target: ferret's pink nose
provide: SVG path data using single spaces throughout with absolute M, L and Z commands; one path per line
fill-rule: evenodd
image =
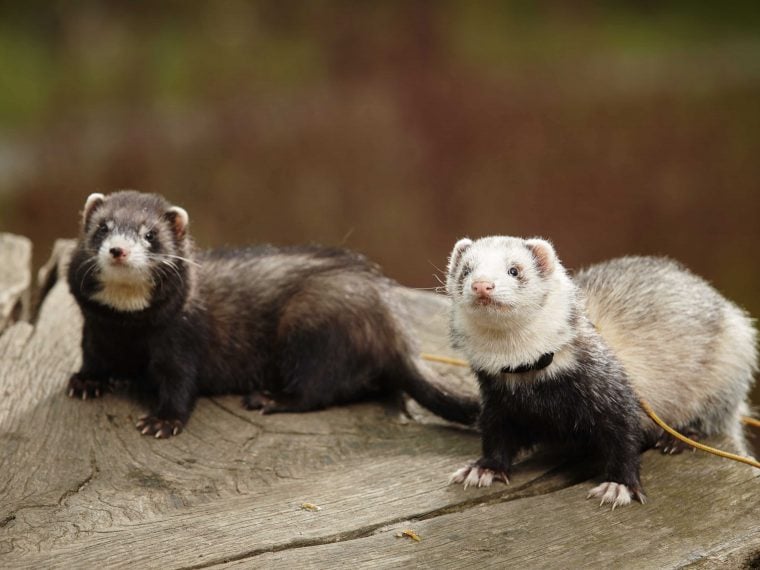
M 113 258 L 113 259 L 117 260 L 121 260 L 125 259 L 128 255 L 128 250 L 120 247 L 113 247 L 109 249 L 109 252 Z
M 490 297 L 493 291 L 495 286 L 493 282 L 487 281 L 477 281 L 472 284 L 472 289 L 478 297 L 485 298 Z

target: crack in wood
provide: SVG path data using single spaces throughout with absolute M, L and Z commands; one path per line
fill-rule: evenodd
M 22 505 L 18 507 L 13 510 L 5 517 L 0 521 L 0 528 L 7 526 L 11 522 L 17 519 L 18 516 L 22 511 L 40 509 L 51 509 L 60 506 L 58 503 L 52 504 L 41 504 L 36 504 Z
M 484 497 L 478 496 L 445 506 L 409 516 L 394 518 L 349 531 L 308 539 L 302 539 L 251 550 L 237 555 L 212 560 L 196 565 L 182 567 L 181 570 L 199 570 L 217 565 L 248 560 L 266 554 L 351 541 L 369 537 L 382 528 L 408 521 L 410 522 L 423 521 L 450 514 L 462 512 L 485 505 L 493 505 L 557 492 L 588 480 L 591 476 L 590 471 L 577 464 L 561 465 L 549 471 L 517 488 L 509 488 L 501 492 Z
M 69 498 L 77 494 L 90 484 L 95 477 L 100 473 L 100 471 L 95 458 L 94 452 L 91 453 L 90 461 L 91 473 L 78 484 L 76 488 L 70 489 L 64 492 L 58 500 L 57 505 L 60 506 Z
M 77 483 L 75 487 L 65 490 L 54 504 L 42 504 L 22 505 L 13 510 L 0 521 L 0 528 L 4 528 L 13 521 L 16 520 L 18 514 L 24 510 L 39 509 L 51 509 L 61 507 L 66 500 L 82 491 L 100 472 L 93 453 L 90 461 L 91 473 L 86 477 Z

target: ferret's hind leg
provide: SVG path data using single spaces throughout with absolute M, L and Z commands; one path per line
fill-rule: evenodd
M 284 395 L 276 397 L 267 393 L 254 391 L 243 396 L 242 404 L 245 409 L 253 411 L 258 410 L 262 414 L 266 415 L 278 413 L 295 413 L 311 411 L 325 406 L 319 406 L 297 397 L 291 397 Z
M 271 395 L 261 391 L 253 391 L 244 395 L 242 401 L 243 407 L 248 410 L 262 410 L 274 403 Z
M 660 450 L 662 454 L 671 455 L 679 454 L 686 450 L 696 451 L 694 447 L 676 438 L 663 430 L 653 447 Z M 677 429 L 678 432 L 684 435 L 688 438 L 695 441 L 700 441 L 705 437 L 703 433 L 694 426 L 681 429 Z
M 347 316 L 340 315 L 338 309 L 333 307 L 318 314 L 311 314 L 309 322 L 294 319 L 292 315 L 285 315 L 281 321 L 276 353 L 278 384 L 272 391 L 273 402 L 261 407 L 262 413 L 299 412 L 323 409 L 336 404 L 342 404 L 380 395 L 382 380 L 382 357 L 375 353 L 370 333 L 362 333 L 368 325 Z
M 325 406 L 316 406 L 309 402 L 297 399 L 282 399 L 280 400 L 271 400 L 260 408 L 260 412 L 265 415 L 280 413 L 299 413 L 318 410 Z

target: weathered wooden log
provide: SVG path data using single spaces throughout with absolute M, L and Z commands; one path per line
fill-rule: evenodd
M 230 566 L 278 568 L 341 567 L 544 567 L 721 568 L 760 564 L 760 479 L 751 468 L 699 453 L 670 457 L 647 451 L 641 474 L 650 502 L 610 511 L 584 499 L 594 476 L 589 466 L 564 464 L 560 456 L 544 453 L 531 456 L 517 466 L 511 485 L 467 490 L 447 484 L 448 473 L 479 453 L 479 434 L 441 421 L 415 406 L 413 422 L 392 403 L 364 403 L 311 413 L 265 416 L 242 409 L 238 397 L 203 398 L 182 435 L 165 441 L 141 436 L 133 424 L 142 411 L 135 401 L 113 394 L 85 403 L 65 397 L 66 378 L 78 368 L 81 317 L 61 275 L 71 244 L 62 241 L 41 276 L 41 289 L 47 291 L 34 324 L 21 321 L 7 327 L 0 339 L 0 568 L 140 567 L 195 568 Z M 450 354 L 446 332 L 446 300 L 428 293 L 408 291 L 408 300 L 417 333 L 426 352 Z M 435 364 L 444 381 L 473 390 L 474 381 L 465 370 Z M 28 256 L 22 246 L 14 284 L 28 283 Z M 16 242 L 0 240 L 0 258 L 7 259 Z M 416 531 L 421 541 L 398 535 L 407 528 Z
M 27 238 L 5 233 L 0 233 L 0 332 L 12 322 L 20 320 L 28 320 L 30 315 L 31 269 L 32 243 Z

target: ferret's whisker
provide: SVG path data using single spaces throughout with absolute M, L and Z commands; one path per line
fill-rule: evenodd
M 201 264 L 192 259 L 191 259 L 177 255 L 169 254 L 164 254 L 158 254 L 164 257 L 180 260 L 195 266 L 199 267 L 202 265 Z
M 442 270 L 436 265 L 432 262 L 432 261 L 428 260 L 428 263 L 441 274 L 446 274 L 446 271 Z
M 168 258 L 180 260 L 186 263 L 193 265 L 197 267 L 201 267 L 201 264 L 192 259 L 177 255 L 165 253 L 148 253 L 146 254 L 149 259 L 160 260 Z
M 91 258 L 86 261 L 85 267 L 89 265 L 81 279 L 80 284 L 80 288 L 84 288 L 84 282 L 91 271 L 97 267 L 97 258 Z
M 343 237 L 340 241 L 339 243 L 341 246 L 345 245 L 352 234 L 353 234 L 355 230 L 354 226 L 348 230 L 348 231 Z
M 178 268 L 175 263 L 168 259 L 160 260 L 160 265 L 168 267 L 179 279 L 182 279 L 182 276 Z

